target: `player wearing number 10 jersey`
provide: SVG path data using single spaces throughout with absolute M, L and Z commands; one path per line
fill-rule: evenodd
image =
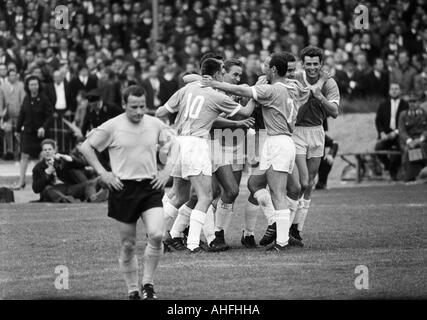
M 274 221 L 277 225 L 277 238 L 276 242 L 270 249 L 276 251 L 281 251 L 288 248 L 290 220 L 290 213 L 286 197 L 286 187 L 288 174 L 292 173 L 296 155 L 295 145 L 291 137 L 294 123 L 297 111 L 293 101 L 295 98 L 293 88 L 285 78 L 287 71 L 287 59 L 285 54 L 277 53 L 272 55 L 266 70 L 267 80 L 272 84 L 258 84 L 249 88 L 241 86 L 232 85 L 215 81 L 205 77 L 203 83 L 223 91 L 252 98 L 262 105 L 262 114 L 267 132 L 267 136 L 261 152 L 260 163 L 260 167 L 261 171 L 265 171 L 268 185 L 270 189 L 274 210 L 270 211 L 267 219 Z
M 194 82 L 180 89 L 156 112 L 156 116 L 162 117 L 169 113 L 178 113 L 175 121 L 180 149 L 180 155 L 172 173 L 174 179 L 173 188 L 175 193 L 187 193 L 184 197 L 177 198 L 188 200 L 190 182 L 199 200 L 189 216 L 179 213 L 171 231 L 172 238 L 179 236 L 188 224 L 190 225 L 187 242 L 187 248 L 192 252 L 199 251 L 200 233 L 205 220 L 207 210 L 212 201 L 212 168 L 209 139 L 209 133 L 213 123 L 220 113 L 225 113 L 230 116 L 238 114 L 247 117 L 253 113 L 253 104 L 243 107 L 229 97 L 211 88 L 202 86 L 200 82 Z M 207 59 L 203 64 L 201 70 L 203 75 L 208 75 L 219 81 L 222 81 L 222 64 L 214 59 Z

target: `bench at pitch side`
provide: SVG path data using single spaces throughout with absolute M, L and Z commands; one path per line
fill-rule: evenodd
M 396 151 L 390 150 L 392 151 L 387 151 L 357 152 L 345 153 L 339 154 L 339 155 L 343 161 L 344 160 L 347 164 L 356 169 L 356 183 L 360 183 L 364 174 L 366 170 L 365 168 L 365 164 L 367 161 L 366 157 L 368 156 L 385 155 L 401 155 L 401 151 Z M 351 157 L 354 157 L 355 161 L 350 160 Z

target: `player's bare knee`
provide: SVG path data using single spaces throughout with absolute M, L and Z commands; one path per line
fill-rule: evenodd
M 213 200 L 213 196 L 211 191 L 206 191 L 208 192 L 204 192 L 199 196 L 198 201 L 198 203 L 203 205 L 209 207 Z
M 239 188 L 237 187 L 233 187 L 223 193 L 225 197 L 226 197 L 228 201 L 226 202 L 229 203 L 234 202 L 237 197 L 238 197 L 239 193 Z
M 248 181 L 247 185 L 248 189 L 250 192 L 252 196 L 259 190 L 262 189 L 254 180 L 254 179 L 249 178 Z
M 163 234 L 162 230 L 153 230 L 155 231 L 151 231 L 148 233 L 148 237 L 149 241 L 153 243 L 158 244 L 162 242 Z
M 134 252 L 135 254 L 136 244 L 136 239 L 132 237 L 127 238 L 121 240 L 121 250 L 124 255 L 129 256 L 133 256 Z
M 301 192 L 301 186 L 298 182 L 298 184 L 294 184 L 290 185 L 287 186 L 287 195 L 291 198 L 296 200 Z
M 309 182 L 308 180 L 304 180 L 300 182 L 300 188 L 301 192 L 303 192 L 309 188 Z
M 221 189 L 219 188 L 214 188 L 213 193 L 213 199 L 214 199 L 218 198 L 221 194 Z

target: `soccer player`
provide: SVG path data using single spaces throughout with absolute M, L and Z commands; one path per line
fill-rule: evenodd
M 257 84 L 252 87 L 247 87 L 218 82 L 205 76 L 202 83 L 213 87 L 223 91 L 251 98 L 259 102 L 262 106 L 262 111 L 265 124 L 267 131 L 267 136 L 261 152 L 260 161 L 260 170 L 265 172 L 268 186 L 269 186 L 274 210 L 268 212 L 267 218 L 277 223 L 277 236 L 276 243 L 267 250 L 282 252 L 289 247 L 288 241 L 293 241 L 289 238 L 290 214 L 286 197 L 286 187 L 288 174 L 292 172 L 295 161 L 295 146 L 291 137 L 292 128 L 291 127 L 292 120 L 296 111 L 294 104 L 292 91 L 294 87 L 287 85 L 285 77 L 287 70 L 287 60 L 284 54 L 277 53 L 272 55 L 266 71 L 267 80 L 272 84 Z M 258 202 L 261 204 L 262 198 L 257 198 Z
M 157 172 L 157 145 L 169 146 L 169 152 L 174 148 L 173 138 L 168 127 L 160 120 L 147 114 L 146 91 L 140 86 L 130 86 L 123 92 L 123 107 L 126 112 L 109 120 L 90 132 L 86 141 L 81 145 L 80 150 L 90 164 L 100 176 L 102 181 L 110 190 L 108 205 L 108 216 L 116 220 L 121 243 L 119 262 L 120 269 L 124 276 L 128 289 L 129 299 L 136 300 L 140 299 L 138 284 L 138 259 L 136 253 L 136 233 L 137 221 L 141 217 L 145 226 L 148 240 L 144 255 L 144 270 L 141 291 L 144 300 L 157 299 L 153 285 L 153 278 L 163 251 L 162 242 L 164 219 L 161 199 L 172 168 L 171 163 L 167 163 L 163 172 Z M 95 154 L 95 150 L 100 152 L 108 148 L 112 171 L 108 172 L 101 164 Z
M 166 104 L 157 110 L 156 116 L 163 117 L 169 113 L 178 113 L 176 120 L 176 126 L 178 130 L 180 149 L 180 157 L 173 171 L 175 192 L 179 194 L 185 192 L 185 197 L 177 196 L 182 199 L 186 197 L 191 184 L 197 196 L 197 203 L 191 213 L 179 211 L 177 218 L 170 232 L 172 239 L 180 236 L 189 223 L 189 229 L 187 241 L 187 249 L 191 252 L 198 252 L 202 250 L 199 245 L 200 241 L 200 233 L 206 217 L 206 213 L 212 201 L 212 167 L 210 151 L 210 144 L 208 143 L 209 133 L 216 118 L 223 112 L 230 116 L 239 114 L 248 118 L 253 110 L 253 103 L 244 108 L 229 97 L 211 88 L 203 87 L 200 82 L 193 82 L 180 89 L 170 98 Z M 217 80 L 222 82 L 222 65 L 217 59 L 208 59 L 203 62 L 201 71 L 202 75 L 210 76 Z
M 213 131 L 211 131 L 211 135 L 214 146 L 219 146 L 215 153 L 214 170 L 216 179 L 222 188 L 221 198 L 213 200 L 216 208 L 215 212 L 214 231 L 215 238 L 209 243 L 210 251 L 221 251 L 229 248 L 225 241 L 225 232 L 229 227 L 233 214 L 234 202 L 238 195 L 244 162 L 244 146 L 246 131 L 253 124 L 253 118 L 246 118 L 236 115 L 232 120 L 222 117 L 218 117 L 213 124 Z M 236 59 L 230 59 L 225 61 L 224 66 L 225 71 L 223 81 L 227 83 L 236 84 L 240 83 L 243 70 L 243 63 Z M 241 104 L 245 104 L 248 100 L 242 101 L 242 97 L 238 96 L 230 96 L 233 100 Z
M 248 187 L 251 192 L 245 210 L 245 228 L 242 235 L 241 242 L 245 247 L 250 248 L 256 247 L 254 236 L 254 231 L 257 219 L 258 205 L 259 204 L 256 198 L 259 198 L 262 211 L 267 216 L 272 216 L 271 212 L 274 210 L 271 198 L 266 188 L 267 184 L 266 175 L 256 167 L 253 170 L 251 175 L 248 180 Z M 304 89 L 301 84 L 295 80 L 296 60 L 294 56 L 288 52 L 282 52 L 288 64 L 288 69 L 286 76 L 285 83 L 289 90 L 290 94 L 297 111 L 303 102 L 304 103 L 308 100 L 310 89 Z M 297 207 L 297 200 L 300 192 L 299 185 L 290 183 L 292 181 L 299 181 L 297 168 L 294 167 L 291 175 L 288 176 L 287 193 L 288 204 L 290 211 L 290 220 L 292 223 Z M 259 243 L 264 246 L 270 244 L 276 239 L 276 225 L 271 218 L 268 221 L 268 227 L 266 233 Z M 262 131 L 266 127 L 262 124 L 262 115 L 258 115 L 261 120 L 256 122 L 258 130 L 255 137 L 260 148 L 263 143 Z M 263 73 L 266 74 L 271 58 L 269 55 L 262 66 Z M 269 83 L 265 75 L 260 77 L 259 83 Z M 293 245 L 303 246 L 301 242 L 293 240 L 289 243 Z M 294 129 L 295 119 L 295 115 L 290 122 L 290 128 Z M 319 86 L 325 80 L 323 79 L 319 81 Z M 261 128 L 261 138 L 259 134 Z
M 291 229 L 291 235 L 298 240 L 302 240 L 301 235 L 311 201 L 311 195 L 315 182 L 321 160 L 324 154 L 324 148 L 325 134 L 323 126 L 323 121 L 329 116 L 337 118 L 339 111 L 340 96 L 338 86 L 334 79 L 329 78 L 322 87 L 317 87 L 312 89 L 312 95 L 308 101 L 304 104 L 300 108 L 297 116 L 293 138 L 296 146 L 296 163 L 298 170 L 301 188 L 301 192 L 297 210 Z M 308 46 L 301 51 L 301 59 L 304 72 L 296 77 L 306 87 L 311 88 L 318 81 L 321 76 L 321 69 L 323 62 L 323 53 L 320 48 L 312 46 Z
M 237 115 L 232 118 L 240 120 L 233 120 L 220 116 L 214 121 L 211 132 L 211 145 L 213 172 L 213 196 L 214 200 L 207 213 L 206 222 L 203 228 L 204 233 L 209 246 L 207 251 L 214 252 L 223 251 L 230 248 L 225 242 L 224 232 L 229 226 L 233 213 L 234 202 L 238 195 L 240 182 L 244 163 L 244 151 L 243 146 L 246 130 L 253 125 L 253 119 Z M 223 81 L 236 84 L 239 83 L 243 70 L 243 66 L 242 62 L 236 59 L 228 59 L 224 64 L 225 71 Z M 189 212 L 194 207 L 197 202 L 197 197 L 192 195 L 191 199 L 182 206 L 182 210 Z M 164 243 L 171 246 L 178 251 L 182 246 L 178 236 L 177 241 L 168 238 Z M 201 81 L 201 75 L 186 75 L 184 82 Z M 231 96 L 235 101 L 241 103 L 243 97 L 237 96 Z M 217 56 L 213 56 L 216 60 L 220 60 Z M 215 215 L 215 220 L 213 217 L 213 212 Z
M 175 179 L 171 189 L 164 196 L 162 200 L 164 208 L 165 218 L 165 229 L 163 238 L 165 246 L 165 250 L 169 251 L 176 250 L 185 250 L 184 237 L 188 235 L 188 228 L 184 230 L 184 234 L 178 234 L 174 237 L 170 237 L 170 231 L 180 211 L 182 215 L 190 216 L 191 212 L 194 208 L 197 202 L 197 197 L 188 184 L 181 185 L 177 179 Z M 221 64 L 222 73 L 224 73 L 223 57 L 215 52 L 206 52 L 201 58 L 199 65 L 200 70 L 205 60 L 209 59 L 214 60 Z M 206 238 L 212 240 L 215 238 L 212 226 L 212 232 L 210 226 L 214 224 L 213 212 L 210 206 L 208 213 L 206 226 L 204 229 Z M 201 80 L 201 76 L 197 74 L 190 74 L 183 77 L 184 82 L 188 83 Z M 213 190 L 216 191 L 218 186 L 213 186 Z M 179 137 L 176 138 L 179 142 Z

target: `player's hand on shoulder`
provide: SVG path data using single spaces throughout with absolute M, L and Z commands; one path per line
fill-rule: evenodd
M 331 73 L 327 69 L 323 68 L 320 71 L 320 79 L 324 80 L 325 81 L 326 81 L 332 77 Z
M 102 184 L 110 190 L 115 190 L 119 191 L 123 189 L 123 184 L 118 177 L 117 177 L 111 172 L 106 172 L 100 175 L 101 183 Z
M 214 81 L 212 77 L 208 75 L 204 75 L 201 80 L 201 84 L 205 87 L 213 87 Z
M 150 183 L 154 189 L 159 189 L 157 190 L 163 189 L 165 188 L 167 183 L 169 180 L 170 176 L 169 172 L 166 171 L 168 170 L 161 170 L 163 171 L 159 171 L 155 177 L 154 177 Z
M 256 85 L 260 85 L 267 84 L 268 82 L 267 76 L 265 75 L 261 75 L 260 77 L 259 75 L 258 81 L 257 79 Z
M 311 91 L 313 95 L 316 99 L 321 100 L 323 97 L 323 93 L 322 95 L 321 88 L 318 86 L 316 86 L 312 88 Z

